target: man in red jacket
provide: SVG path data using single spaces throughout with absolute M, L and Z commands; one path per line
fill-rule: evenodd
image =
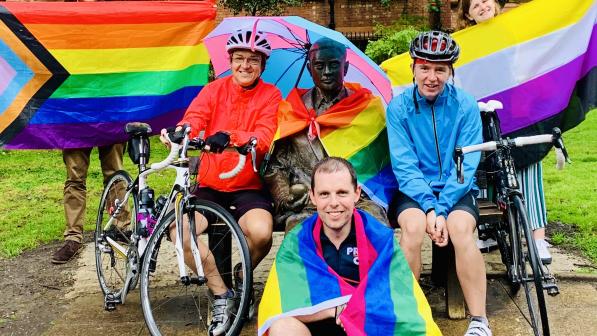
M 204 87 L 190 105 L 179 125 L 187 123 L 191 126 L 191 137 L 197 136 L 200 131 L 205 131 L 206 141 L 212 151 L 203 155 L 198 176 L 199 186 L 196 193 L 199 198 L 213 201 L 230 210 L 240 225 L 247 239 L 253 268 L 265 257 L 271 248 L 273 223 L 271 195 L 263 189 L 260 177 L 248 163 L 240 173 L 231 179 L 221 180 L 218 175 L 222 172 L 231 170 L 238 160 L 236 152 L 223 152 L 225 147 L 243 145 L 253 136 L 257 139 L 257 163 L 259 164 L 268 151 L 277 127 L 277 111 L 282 96 L 275 86 L 263 82 L 260 78 L 272 49 L 263 32 L 240 29 L 231 35 L 226 46 L 231 62 L 231 75 L 214 81 Z M 209 275 L 208 286 L 214 295 L 213 316 L 210 331 L 212 335 L 219 335 L 225 332 L 232 320 L 231 314 L 234 292 L 225 285 L 220 276 Z M 195 265 L 190 251 L 190 239 L 187 234 L 183 239 L 187 264 Z M 172 226 L 170 236 L 176 239 L 176 232 Z M 235 276 L 242 276 L 238 270 L 240 264 L 235 267 Z M 205 265 L 206 270 L 213 269 L 217 272 L 215 266 Z M 164 136 L 166 131 L 162 130 L 162 142 L 168 142 Z M 249 315 L 255 310 L 251 304 Z

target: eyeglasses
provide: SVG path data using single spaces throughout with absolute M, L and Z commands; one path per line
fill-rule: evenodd
M 239 64 L 243 64 L 246 62 L 251 66 L 256 66 L 261 64 L 261 59 L 262 58 L 253 56 L 249 57 L 237 56 L 236 55 L 232 57 L 232 63 L 239 65 Z

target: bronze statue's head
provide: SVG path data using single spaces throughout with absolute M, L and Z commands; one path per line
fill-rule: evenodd
M 345 45 L 329 38 L 324 37 L 316 41 L 308 51 L 309 62 L 307 66 L 313 79 L 315 86 L 319 88 L 325 95 L 332 95 L 336 94 L 342 89 L 345 75 L 346 75 L 349 65 L 348 61 L 346 60 L 347 54 Z

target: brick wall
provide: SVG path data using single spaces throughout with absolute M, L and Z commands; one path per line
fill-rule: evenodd
M 363 32 L 367 32 L 372 31 L 373 26 L 377 23 L 386 24 L 390 24 L 404 14 L 428 17 L 429 13 L 428 8 L 428 0 L 393 0 L 390 6 L 386 7 L 382 5 L 379 0 L 335 0 L 335 7 L 334 5 L 336 30 L 342 31 Z M 282 15 L 298 15 L 324 26 L 329 25 L 329 4 L 327 0 L 306 0 L 303 6 L 299 7 L 289 7 L 285 9 Z M 443 27 L 452 27 L 453 21 L 451 12 L 452 8 L 451 3 L 459 0 L 443 0 L 441 18 Z M 232 16 L 230 11 L 220 6 L 218 10 L 217 21 L 220 21 L 223 17 Z
M 382 6 L 379 0 L 334 0 L 335 22 L 336 30 L 344 32 L 371 32 L 377 22 L 387 26 L 405 14 L 429 17 L 428 0 L 393 0 L 388 7 Z M 305 0 L 303 7 L 287 7 L 281 15 L 297 15 L 327 27 L 330 21 L 329 14 L 330 10 L 328 0 Z M 448 30 L 457 28 L 460 5 L 460 0 L 442 0 L 440 19 L 443 27 Z M 232 12 L 222 6 L 218 7 L 216 22 L 220 22 L 224 17 L 233 16 Z M 505 9 L 509 9 L 517 5 L 508 3 Z M 48 1 L 78 1 L 76 0 L 44 0 Z M 5 0 L 9 1 L 37 1 L 35 0 Z M 101 0 L 78 0 L 82 1 L 103 1 Z M 531 0 L 518 0 L 525 3 Z

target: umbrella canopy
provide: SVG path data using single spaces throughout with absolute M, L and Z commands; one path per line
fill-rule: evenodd
M 344 81 L 358 83 L 370 90 L 387 104 L 392 97 L 392 91 L 390 83 L 383 70 L 353 44 L 342 34 L 309 21 L 297 16 L 288 16 L 286 17 L 234 17 L 226 18 L 203 40 L 211 57 L 215 72 L 218 77 L 230 74 L 230 62 L 225 48 L 229 35 L 239 29 L 248 29 L 265 32 L 272 47 L 272 53 L 266 64 L 266 68 L 262 76 L 263 80 L 277 86 L 285 98 L 295 86 L 302 88 L 310 88 L 314 85 L 311 76 L 305 68 L 305 62 L 308 50 L 312 43 L 323 37 L 327 37 L 343 44 L 347 47 L 347 59 L 350 65 Z

